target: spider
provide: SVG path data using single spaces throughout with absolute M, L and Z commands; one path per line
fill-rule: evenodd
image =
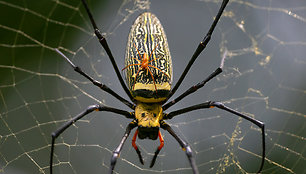
M 167 113 L 165 113 L 166 110 L 187 96 L 193 93 L 204 86 L 209 81 L 221 73 L 225 56 L 223 58 L 220 66 L 205 79 L 199 83 L 191 87 L 172 101 L 167 102 L 177 90 L 194 62 L 210 41 L 213 32 L 229 0 L 223 0 L 222 4 L 209 30 L 203 39 L 199 44 L 185 69 L 177 82 L 171 90 L 172 76 L 172 63 L 165 32 L 157 17 L 153 13 L 146 12 L 140 15 L 135 21 L 131 28 L 127 44 L 125 62 L 125 68 L 121 69 L 126 73 L 126 85 L 124 81 L 105 38 L 99 30 L 96 24 L 85 0 L 81 0 L 85 8 L 94 30 L 95 34 L 103 48 L 104 48 L 112 64 L 121 85 L 131 101 L 126 100 L 104 84 L 94 79 L 83 71 L 71 61 L 61 52 L 57 49 L 55 49 L 73 68 L 77 72 L 93 83 L 96 86 L 113 96 L 134 111 L 130 112 L 119 109 L 98 104 L 89 106 L 82 112 L 63 125 L 52 133 L 52 140 L 50 162 L 50 173 L 52 174 L 52 170 L 54 149 L 54 145 L 56 138 L 74 123 L 88 114 L 94 111 L 104 111 L 116 113 L 133 120 L 127 126 L 123 137 L 117 148 L 113 151 L 110 163 L 109 173 L 113 173 L 115 165 L 123 146 L 129 135 L 132 129 L 137 128 L 132 139 L 132 145 L 137 153 L 140 163 L 144 164 L 142 156 L 140 151 L 136 144 L 136 138 L 154 140 L 159 139 L 160 143 L 153 156 L 150 167 L 153 167 L 157 157 L 164 144 L 164 140 L 159 129 L 161 128 L 167 131 L 179 144 L 186 154 L 193 172 L 195 174 L 199 173 L 192 150 L 189 144 L 179 137 L 165 120 L 170 119 L 176 116 L 195 110 L 215 107 L 233 114 L 251 122 L 261 129 L 262 137 L 262 147 L 261 164 L 258 171 L 259 174 L 264 166 L 265 152 L 265 134 L 264 123 L 232 109 L 220 102 L 210 101 L 188 107 Z

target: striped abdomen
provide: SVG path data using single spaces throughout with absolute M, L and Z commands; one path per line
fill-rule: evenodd
M 168 95 L 171 88 L 172 78 L 172 62 L 165 33 L 161 24 L 157 17 L 151 13 L 147 12 L 140 15 L 135 21 L 131 28 L 128 39 L 125 60 L 125 69 L 127 84 L 132 95 L 137 100 L 143 102 L 159 102 L 165 100 Z

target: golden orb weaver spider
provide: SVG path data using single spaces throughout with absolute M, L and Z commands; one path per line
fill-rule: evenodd
M 81 0 L 84 6 L 94 29 L 94 31 L 100 43 L 105 50 L 112 64 L 120 83 L 132 103 L 118 95 L 118 94 L 104 84 L 94 79 L 84 72 L 77 66 L 76 66 L 61 52 L 57 49 L 55 49 L 74 69 L 77 72 L 86 78 L 99 88 L 113 96 L 133 110 L 135 112 L 130 112 L 119 109 L 101 105 L 100 104 L 88 106 L 85 110 L 63 125 L 52 134 L 52 140 L 50 162 L 50 173 L 52 174 L 53 164 L 54 145 L 56 138 L 74 123 L 88 114 L 94 111 L 104 111 L 116 113 L 125 116 L 126 118 L 133 119 L 128 125 L 124 135 L 118 147 L 113 151 L 111 159 L 109 173 L 113 173 L 114 167 L 124 144 L 132 129 L 138 126 L 132 139 L 132 145 L 136 151 L 141 164 L 144 164 L 141 153 L 136 144 L 136 138 L 145 139 L 160 140 L 160 144 L 156 150 L 150 165 L 152 168 L 157 157 L 164 144 L 163 138 L 159 130 L 160 127 L 170 133 L 184 150 L 186 154 L 194 174 L 199 173 L 191 148 L 185 141 L 176 134 L 170 126 L 164 120 L 171 119 L 175 116 L 195 110 L 216 107 L 220 109 L 231 113 L 249 121 L 256 125 L 261 129 L 262 137 L 262 158 L 258 173 L 262 171 L 265 158 L 265 134 L 264 123 L 250 117 L 234 110 L 226 106 L 220 102 L 210 101 L 188 107 L 167 113 L 163 112 L 187 96 L 193 93 L 204 86 L 209 81 L 222 72 L 224 56 L 219 67 L 205 79 L 199 83 L 191 87 L 182 94 L 170 102 L 166 103 L 179 87 L 194 62 L 207 45 L 216 26 L 229 0 L 223 0 L 222 4 L 208 32 L 198 46 L 185 69 L 177 82 L 171 90 L 172 76 L 172 65 L 171 58 L 165 33 L 163 28 L 156 16 L 148 12 L 141 14 L 135 21 L 131 28 L 128 40 L 125 62 L 125 66 L 122 70 L 126 72 L 127 87 L 121 75 L 114 58 L 108 45 L 105 38 L 103 37 L 96 24 L 85 0 Z

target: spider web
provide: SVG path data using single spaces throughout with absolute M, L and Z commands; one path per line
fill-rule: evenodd
M 99 103 L 131 111 L 127 107 L 109 95 L 98 89 L 74 71 L 53 49 L 58 47 L 77 65 L 81 66 L 84 71 L 106 84 L 122 96 L 127 97 L 119 84 L 108 58 L 95 37 L 84 9 L 79 0 L 23 1 L 0 1 L 0 169 L 0 173 L 10 174 L 23 173 L 49 173 L 49 159 L 51 143 L 51 133 L 67 121 L 82 111 L 89 105 Z M 250 0 L 231 0 L 217 26 L 210 43 L 193 66 L 174 97 L 206 77 L 219 66 L 223 53 L 227 51 L 223 73 L 209 83 L 202 89 L 170 108 L 168 112 L 210 100 L 221 101 L 233 108 L 266 123 L 266 159 L 263 173 L 306 173 L 305 165 L 306 109 L 306 85 L 305 81 L 306 69 L 306 2 L 301 0 Z M 174 82 L 178 79 L 197 45 L 202 40 L 219 8 L 221 0 L 204 0 L 182 1 L 166 0 L 162 1 L 127 0 L 123 1 L 89 1 L 89 5 L 99 27 L 105 34 L 120 69 L 124 67 L 124 52 L 130 26 L 140 12 L 151 11 L 161 20 L 166 32 L 173 60 Z M 192 112 L 167 121 L 183 139 L 191 144 L 200 173 L 249 173 L 257 171 L 260 164 L 261 144 L 260 129 L 247 121 L 217 109 L 211 109 Z M 54 166 L 54 173 L 107 173 L 112 151 L 119 143 L 129 120 L 118 115 L 109 113 L 93 113 L 74 124 L 56 140 Z M 165 141 L 165 145 L 152 169 L 149 165 L 159 141 L 137 140 L 146 164 L 141 166 L 131 145 L 131 135 L 124 146 L 115 168 L 115 173 L 192 173 L 187 158 L 175 140 L 168 134 L 162 130 Z

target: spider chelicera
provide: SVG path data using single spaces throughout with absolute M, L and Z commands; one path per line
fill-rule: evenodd
M 160 144 L 156 150 L 150 165 L 152 168 L 157 157 L 164 144 L 163 138 L 159 130 L 160 127 L 170 133 L 184 150 L 186 154 L 194 174 L 199 173 L 190 145 L 177 135 L 170 126 L 164 121 L 179 115 L 192 111 L 200 109 L 216 107 L 231 113 L 249 121 L 256 125 L 261 129 L 262 137 L 262 158 L 258 173 L 260 173 L 264 165 L 265 153 L 265 142 L 264 123 L 232 109 L 220 102 L 210 101 L 188 107 L 167 113 L 165 111 L 185 97 L 193 93 L 204 86 L 209 81 L 222 72 L 224 56 L 219 67 L 204 80 L 190 88 L 173 100 L 167 103 L 168 99 L 176 92 L 194 62 L 207 45 L 216 26 L 229 0 L 223 0 L 222 4 L 209 30 L 204 38 L 199 44 L 185 69 L 177 82 L 171 90 L 172 76 L 172 65 L 171 58 L 165 33 L 163 28 L 156 16 L 148 12 L 141 14 L 135 21 L 131 28 L 126 49 L 125 66 L 122 70 L 126 73 L 127 87 L 123 80 L 114 58 L 108 45 L 105 38 L 103 37 L 96 24 L 85 0 L 81 0 L 84 6 L 94 29 L 94 31 L 100 43 L 105 50 L 112 64 L 120 83 L 132 103 L 120 96 L 115 92 L 104 84 L 92 78 L 78 67 L 73 64 L 64 54 L 57 49 L 55 49 L 74 69 L 77 72 L 86 78 L 99 88 L 113 96 L 133 110 L 133 112 L 130 112 L 98 104 L 89 106 L 82 112 L 63 125 L 52 134 L 52 141 L 50 161 L 50 173 L 52 174 L 52 170 L 54 149 L 54 145 L 56 138 L 75 122 L 93 111 L 104 111 L 116 113 L 133 120 L 128 125 L 124 135 L 119 145 L 113 152 L 111 159 L 109 173 L 113 173 L 115 165 L 124 144 L 130 133 L 133 128 L 137 127 L 134 135 L 132 139 L 132 145 L 136 151 L 141 164 L 144 164 L 141 153 L 135 142 L 137 137 L 141 139 L 145 139 L 160 140 Z

